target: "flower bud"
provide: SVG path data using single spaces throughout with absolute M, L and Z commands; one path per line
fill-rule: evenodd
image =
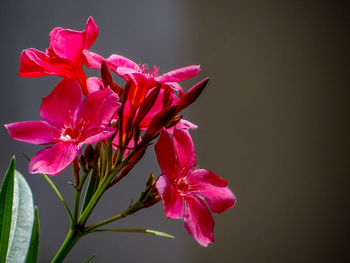
M 163 102 L 163 108 L 164 108 L 171 105 L 172 99 L 170 99 L 170 97 L 172 90 L 170 87 L 171 86 L 166 85 L 164 89 Z
M 95 155 L 94 148 L 90 145 L 88 145 L 85 150 L 84 157 L 84 158 L 88 165 L 89 164 L 94 163 L 95 159 Z
M 101 65 L 101 78 L 105 87 L 110 86 L 112 88 L 114 85 L 112 76 L 105 61 L 103 61 Z
M 122 104 L 122 106 L 125 102 L 128 96 L 129 91 L 131 87 L 131 81 L 129 80 L 124 84 L 126 85 L 122 88 L 120 90 L 119 94 L 120 100 Z
M 138 143 L 141 131 L 139 126 L 138 125 L 133 128 L 133 133 L 134 145 L 138 145 L 136 144 Z
M 170 106 L 165 108 L 151 119 L 149 126 L 146 131 L 142 139 L 143 142 L 146 143 L 151 140 L 153 135 L 157 132 L 163 127 L 167 125 L 171 120 L 175 114 L 175 112 L 177 107 L 175 106 Z
M 98 159 L 100 152 L 100 148 L 101 144 L 99 143 L 97 143 L 96 147 L 94 150 L 93 146 L 89 145 L 86 147 L 85 152 L 83 158 L 84 156 L 84 162 L 89 166 L 87 167 L 91 167 L 95 165 Z
M 207 78 L 201 81 L 196 84 L 185 93 L 180 99 L 177 106 L 176 113 L 177 113 L 184 109 L 194 102 L 198 97 L 201 93 L 207 84 L 209 80 L 209 78 Z
M 153 89 L 145 99 L 141 105 L 139 109 L 138 113 L 134 122 L 134 125 L 138 125 L 152 108 L 159 94 L 161 86 L 158 85 Z
M 151 173 L 148 178 L 146 184 L 146 186 L 153 185 L 154 181 L 154 175 L 155 174 Z

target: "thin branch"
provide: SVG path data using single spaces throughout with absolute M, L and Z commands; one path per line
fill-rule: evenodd
M 49 175 L 43 174 L 42 175 L 47 182 L 48 182 L 59 198 L 63 204 L 67 211 L 69 215 L 71 222 L 73 222 L 73 219 L 72 214 L 67 204 L 58 190 L 54 184 L 48 176 Z
M 97 229 L 89 231 L 90 232 L 126 232 L 143 233 L 150 234 L 158 236 L 166 237 L 171 238 L 175 238 L 175 237 L 169 234 L 163 232 L 152 230 L 146 229 L 130 228 L 126 228 L 124 229 Z

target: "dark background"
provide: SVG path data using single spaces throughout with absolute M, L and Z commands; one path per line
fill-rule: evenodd
M 82 262 L 96 252 L 96 262 L 349 262 L 349 213 L 350 128 L 349 124 L 350 74 L 349 32 L 350 18 L 350 7 L 339 1 L 152 1 L 24 1 L 0 0 L 1 63 L 0 110 L 0 123 L 39 119 L 39 109 L 42 97 L 47 96 L 60 79 L 53 76 L 38 78 L 21 78 L 17 76 L 21 50 L 32 47 L 43 50 L 49 46 L 49 32 L 56 26 L 78 30 L 82 30 L 89 15 L 93 16 L 100 30 L 98 38 L 91 50 L 106 56 L 116 53 L 129 57 L 137 62 L 160 66 L 161 73 L 190 64 L 201 64 L 203 72 L 194 80 L 182 84 L 187 89 L 196 81 L 208 76 L 212 79 L 199 99 L 186 113 L 186 117 L 200 126 L 192 133 L 197 151 L 197 159 L 200 166 L 214 171 L 227 180 L 238 201 L 236 207 L 220 215 L 214 215 L 216 222 L 215 233 L 216 243 L 204 249 L 188 236 L 181 220 L 166 219 L 161 204 L 155 206 L 114 224 L 115 227 L 144 227 L 174 234 L 177 239 L 168 239 L 146 235 L 127 233 L 103 233 L 84 237 L 67 257 L 67 262 Z M 33 191 L 35 202 L 39 208 L 41 227 L 40 262 L 50 262 L 65 237 L 69 223 L 61 203 L 41 176 L 27 174 L 27 161 L 21 156 L 22 151 L 32 157 L 41 147 L 9 140 L 5 127 L 0 128 L 1 152 L 1 175 L 5 170 L 13 153 L 17 158 L 17 167 L 26 177 Z M 132 174 L 106 194 L 89 222 L 94 222 L 116 214 L 128 206 L 131 198 L 137 198 L 149 173 L 153 171 L 159 173 L 153 150 L 149 150 Z M 65 182 L 73 180 L 68 170 L 53 179 L 66 199 L 73 200 L 73 189 Z

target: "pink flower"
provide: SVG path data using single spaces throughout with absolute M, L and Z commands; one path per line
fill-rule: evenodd
M 81 148 L 83 144 L 92 144 L 114 135 L 115 129 L 110 127 L 110 122 L 120 105 L 118 96 L 107 88 L 90 94 L 82 101 L 82 91 L 77 81 L 68 79 L 64 79 L 58 85 L 43 101 L 41 106 L 40 113 L 42 121 L 34 121 L 18 122 L 5 125 L 9 132 L 10 138 L 29 143 L 44 145 L 50 144 L 50 146 L 38 152 L 31 160 L 29 164 L 29 173 L 44 173 L 52 175 L 56 175 L 72 162 L 75 158 L 81 154 Z
M 155 147 L 157 157 L 162 173 L 155 186 L 162 197 L 165 213 L 168 218 L 179 219 L 184 218 L 184 223 L 188 232 L 200 245 L 205 246 L 214 242 L 213 233 L 214 222 L 210 212 L 220 213 L 234 206 L 235 202 L 235 198 L 228 186 L 227 181 L 208 170 L 196 168 L 196 158 L 193 143 L 188 131 L 184 129 L 175 129 L 171 140 L 167 131 L 163 130 Z
M 132 79 L 137 86 L 142 85 L 142 86 L 146 85 L 151 88 L 159 84 L 166 85 L 171 87 L 179 93 L 180 97 L 183 93 L 183 89 L 177 82 L 186 80 L 192 78 L 200 73 L 200 65 L 192 65 L 173 70 L 159 76 L 159 68 L 154 67 L 152 72 L 147 65 L 140 65 L 129 59 L 122 56 L 113 54 L 109 58 L 105 59 L 101 56 L 95 53 L 85 50 L 84 53 L 87 62 L 87 66 L 96 69 L 100 68 L 103 60 L 105 60 L 108 67 L 120 76 L 127 80 Z
M 83 50 L 87 49 L 92 45 L 96 38 L 98 33 L 98 29 L 92 17 L 89 17 L 84 31 L 75 31 L 68 29 L 63 29 L 59 27 L 53 29 L 50 34 L 50 47 L 44 52 L 32 48 L 23 51 L 20 58 L 20 66 L 19 75 L 26 77 L 34 77 L 48 75 L 55 75 L 67 78 L 78 80 L 82 88 L 85 95 L 88 93 L 86 82 L 86 76 L 82 68 L 85 58 L 83 55 Z

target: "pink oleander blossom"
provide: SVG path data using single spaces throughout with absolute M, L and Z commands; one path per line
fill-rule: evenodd
M 81 154 L 81 148 L 83 144 L 92 144 L 107 138 L 113 135 L 116 130 L 110 126 L 111 120 L 120 106 L 119 100 L 118 96 L 107 88 L 92 93 L 88 95 L 82 100 L 82 91 L 77 81 L 68 79 L 64 79 L 56 87 L 43 101 L 40 109 L 41 121 L 34 121 L 18 122 L 5 125 L 11 138 L 17 140 L 29 143 L 44 145 L 51 144 L 36 154 L 31 160 L 29 164 L 29 173 L 44 173 L 52 175 L 56 175 L 72 162 L 75 158 Z
M 234 206 L 235 202 L 235 198 L 228 186 L 227 181 L 208 170 L 196 168 L 196 158 L 193 143 L 188 131 L 185 129 L 175 129 L 171 139 L 167 131 L 163 130 L 157 143 L 155 149 L 162 174 L 157 180 L 156 187 L 162 198 L 165 212 L 165 214 L 168 218 L 179 219 L 184 218 L 184 223 L 188 232 L 200 245 L 205 246 L 214 242 L 213 232 L 214 222 L 210 212 L 220 213 Z
M 48 75 L 55 75 L 67 78 L 78 80 L 82 88 L 85 95 L 89 93 L 88 92 L 86 81 L 86 76 L 83 70 L 83 63 L 85 62 L 85 58 L 83 54 L 83 50 L 88 49 L 94 42 L 98 34 L 98 29 L 92 17 L 89 17 L 84 31 L 76 31 L 68 29 L 64 29 L 59 27 L 53 29 L 50 34 L 50 46 L 44 53 L 34 48 L 28 49 L 23 51 L 20 58 L 20 64 L 19 75 L 26 77 L 34 77 Z
M 169 86 L 178 92 L 179 92 L 180 97 L 183 93 L 183 89 L 177 82 L 183 81 L 192 78 L 199 74 L 201 70 L 199 65 L 192 65 L 173 70 L 166 73 L 162 75 L 159 75 L 159 67 L 154 66 L 152 72 L 147 65 L 142 64 L 140 65 L 129 59 L 122 56 L 113 54 L 109 58 L 105 59 L 101 56 L 95 53 L 85 50 L 84 53 L 87 62 L 87 66 L 96 69 L 100 68 L 103 60 L 105 60 L 108 67 L 120 76 L 127 80 L 131 79 L 138 85 L 146 85 L 151 88 L 159 84 Z

